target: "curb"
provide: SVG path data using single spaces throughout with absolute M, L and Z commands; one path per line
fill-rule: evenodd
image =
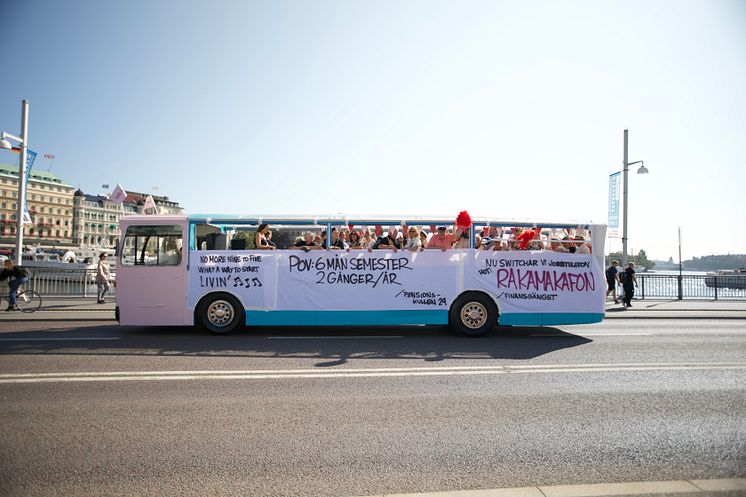
M 721 316 L 713 315 L 707 316 L 703 315 L 693 316 L 670 316 L 652 315 L 648 316 L 644 315 L 610 316 L 608 314 L 604 316 L 604 320 L 613 320 L 634 319 L 661 320 L 746 320 L 746 315 L 740 316 Z
M 746 490 L 746 478 L 724 478 L 722 479 L 702 479 L 607 483 L 563 485 L 504 488 L 439 492 L 384 494 L 377 494 L 369 497 L 586 497 L 648 495 L 687 495 L 708 494 L 726 492 L 741 492 Z

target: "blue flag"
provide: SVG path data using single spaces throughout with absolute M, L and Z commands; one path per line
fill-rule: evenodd
M 30 173 L 32 169 L 34 162 L 38 154 L 35 152 L 27 149 L 26 166 L 25 176 L 26 190 L 27 192 L 28 182 L 30 177 Z M 28 206 L 25 197 L 23 200 L 23 224 L 33 224 L 28 210 Z

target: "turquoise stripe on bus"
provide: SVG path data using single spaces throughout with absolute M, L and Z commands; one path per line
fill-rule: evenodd
M 499 316 L 499 325 L 524 326 L 546 326 L 576 324 L 586 324 L 595 323 L 603 321 L 604 317 L 604 313 L 506 313 Z
M 448 310 L 398 310 L 376 311 L 268 311 L 248 310 L 246 314 L 246 325 L 253 326 L 339 326 L 346 325 L 369 326 L 421 325 L 448 325 Z M 604 317 L 604 313 L 507 313 L 499 315 L 499 325 L 524 326 L 544 326 L 578 324 L 587 324 L 601 322 Z
M 362 326 L 403 325 L 448 325 L 448 310 L 398 310 L 376 311 L 267 311 L 247 310 L 246 315 L 246 326 L 327 326 L 355 325 Z

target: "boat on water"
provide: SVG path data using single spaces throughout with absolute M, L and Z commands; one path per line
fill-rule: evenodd
M 735 270 L 720 270 L 716 272 L 709 272 L 705 277 L 705 286 L 713 288 L 746 289 L 746 268 L 740 268 Z
M 64 269 L 68 270 L 73 269 L 87 269 L 93 265 L 91 264 L 79 261 L 75 253 L 71 250 L 57 250 L 53 249 L 46 251 L 38 247 L 29 250 L 22 254 L 22 266 L 30 268 Z

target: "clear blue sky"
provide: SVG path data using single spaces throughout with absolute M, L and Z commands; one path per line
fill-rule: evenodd
M 120 183 L 127 189 L 164 194 L 184 205 L 188 212 L 260 213 L 421 213 L 454 215 L 461 210 L 499 217 L 572 218 L 606 222 L 608 175 L 621 168 L 623 129 L 630 129 L 630 161 L 644 160 L 651 174 L 630 176 L 629 247 L 659 259 L 677 255 L 677 226 L 682 226 L 684 257 L 716 253 L 746 253 L 746 11 L 745 1 L 340 1 L 81 1 L 3 0 L 0 21 L 0 44 L 5 61 L 0 96 L 0 130 L 19 133 L 21 99 L 30 99 L 30 140 L 33 151 L 57 155 L 51 171 L 85 192 L 98 193 L 102 184 Z M 0 162 L 14 163 L 15 155 L 2 151 Z M 608 247 L 620 250 L 621 241 L 611 240 Z M 36 167 L 46 169 L 50 163 L 40 158 Z

